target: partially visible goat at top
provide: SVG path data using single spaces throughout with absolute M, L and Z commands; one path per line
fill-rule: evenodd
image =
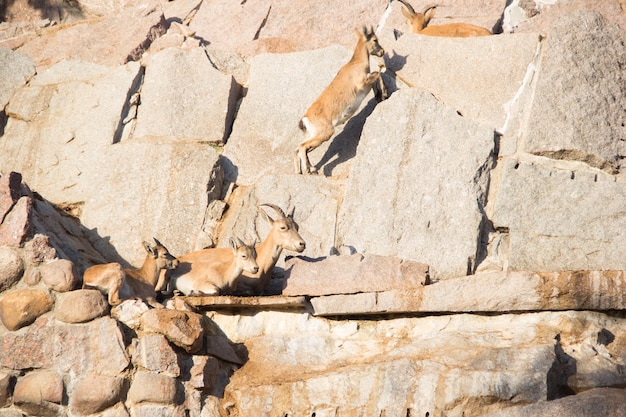
M 431 26 L 427 26 L 434 15 L 437 5 L 433 4 L 426 6 L 421 13 L 417 13 L 407 1 L 403 0 L 397 0 L 405 6 L 402 10 L 403 15 L 406 17 L 408 25 L 412 33 L 416 33 L 430 36 L 449 37 L 464 37 L 487 36 L 492 35 L 491 31 L 485 28 L 471 24 L 465 23 L 453 23 Z
M 305 130 L 308 138 L 298 146 L 294 156 L 295 170 L 297 174 L 310 174 L 316 171 L 309 161 L 308 153 L 332 137 L 335 127 L 344 123 L 354 114 L 375 83 L 381 80 L 381 75 L 379 71 L 370 72 L 370 55 L 382 57 L 384 52 L 373 29 L 364 26 L 361 30 L 355 29 L 354 31 L 357 38 L 357 43 L 351 59 L 339 71 L 335 77 L 313 104 L 309 108 L 299 123 L 300 129 Z M 381 82 L 380 87 L 384 88 Z

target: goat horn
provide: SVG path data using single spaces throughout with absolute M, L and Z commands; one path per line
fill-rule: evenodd
M 403 0 L 397 0 L 405 6 L 411 15 L 416 15 L 416 13 L 413 7 L 407 2 Z
M 439 4 L 429 4 L 423 9 L 422 14 L 426 14 L 429 10 L 435 8 L 439 6 Z M 398 0 L 401 1 L 403 0 Z
M 265 204 L 261 204 L 261 206 L 266 206 L 272 208 L 281 218 L 285 218 L 286 217 L 282 209 L 279 207 L 275 205 L 267 203 L 263 203 Z

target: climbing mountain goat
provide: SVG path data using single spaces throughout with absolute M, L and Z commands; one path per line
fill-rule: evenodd
M 363 27 L 360 31 L 356 29 L 354 31 L 357 38 L 357 43 L 351 60 L 342 67 L 331 82 L 306 112 L 300 121 L 299 128 L 307 132 L 307 139 L 298 146 L 294 159 L 296 174 L 308 174 L 316 171 L 309 161 L 308 153 L 330 139 L 334 132 L 335 127 L 344 123 L 354 114 L 371 89 L 374 83 L 381 79 L 380 71 L 370 72 L 370 54 L 381 58 L 385 52 L 379 44 L 378 39 L 372 28 Z
M 175 269 L 179 264 L 179 260 L 172 256 L 169 252 L 157 239 L 153 238 L 155 245 L 151 245 L 144 241 L 143 245 L 147 254 L 141 269 L 124 269 L 118 262 L 91 266 L 84 272 L 82 288 L 95 288 L 108 295 L 108 301 L 110 305 L 115 306 L 128 299 L 140 299 L 155 307 L 159 308 L 163 306 L 157 302 L 155 289 L 157 285 L 161 271 L 165 269 L 170 270 Z

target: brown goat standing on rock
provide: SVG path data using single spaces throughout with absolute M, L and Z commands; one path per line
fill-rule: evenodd
M 118 262 L 91 266 L 84 272 L 82 288 L 95 288 L 108 295 L 108 301 L 111 306 L 115 306 L 128 299 L 141 299 L 153 307 L 160 308 L 164 307 L 156 299 L 156 288 L 161 271 L 165 269 L 175 269 L 179 264 L 179 260 L 172 256 L 169 252 L 157 239 L 153 238 L 155 245 L 151 246 L 148 242 L 142 242 L 147 254 L 141 269 L 124 269 Z
M 370 72 L 370 54 L 381 58 L 384 54 L 384 49 L 378 44 L 378 39 L 372 28 L 363 27 L 361 31 L 355 29 L 357 43 L 351 59 L 339 71 L 335 77 L 313 104 L 309 108 L 299 123 L 299 127 L 307 132 L 307 139 L 299 145 L 296 151 L 294 160 L 296 174 L 308 174 L 316 171 L 309 161 L 308 153 L 330 139 L 334 132 L 335 127 L 344 123 L 355 113 L 375 82 L 379 81 L 381 76 L 380 71 Z M 381 66 L 381 71 L 385 68 Z
M 412 33 L 422 34 L 427 36 L 450 37 L 464 37 L 487 36 L 492 35 L 491 31 L 485 28 L 471 24 L 465 23 L 453 23 L 431 26 L 427 26 L 432 17 L 434 16 L 437 5 L 433 4 L 426 6 L 421 13 L 417 13 L 409 3 L 404 0 L 397 0 L 405 6 L 402 10 L 403 15 L 406 17 L 408 25 Z

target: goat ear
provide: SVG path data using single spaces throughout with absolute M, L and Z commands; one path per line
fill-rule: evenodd
M 287 217 L 288 217 L 293 219 L 293 217 L 295 210 L 295 206 L 293 206 L 288 210 Z
M 433 6 L 424 11 L 424 28 L 434 16 L 436 9 L 437 8 Z
M 151 244 L 145 241 L 143 241 L 143 246 L 147 253 L 153 257 L 156 257 L 156 252 L 155 254 L 154 249 L 151 245 Z
M 163 246 L 157 239 L 153 237 L 153 239 L 156 245 L 159 246 Z
M 232 238 L 230 238 L 229 241 L 229 243 L 234 253 L 236 253 L 238 247 L 236 241 Z
M 270 225 L 274 222 L 274 218 L 273 220 L 263 209 L 259 209 L 259 211 L 265 219 Z

